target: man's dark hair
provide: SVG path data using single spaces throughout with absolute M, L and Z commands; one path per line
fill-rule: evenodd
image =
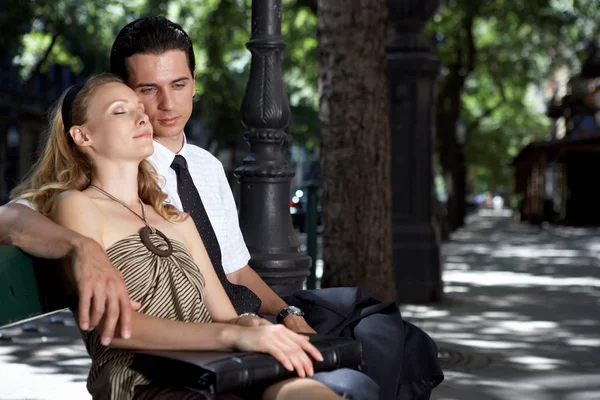
M 161 16 L 153 16 L 140 18 L 124 26 L 118 34 L 112 46 L 110 57 L 110 69 L 111 73 L 118 75 L 126 82 L 128 81 L 128 73 L 126 65 L 126 59 L 136 54 L 148 54 L 159 55 L 170 50 L 182 50 L 186 55 L 190 71 L 193 75 L 195 68 L 195 58 L 191 40 L 181 26 Z

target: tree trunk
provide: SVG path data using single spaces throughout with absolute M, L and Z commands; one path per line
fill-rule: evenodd
M 456 126 L 461 114 L 461 96 L 466 76 L 461 75 L 461 64 L 452 67 L 438 96 L 437 119 L 436 117 L 437 129 L 438 149 L 448 197 L 446 208 L 447 214 L 447 224 L 449 232 L 453 232 L 464 225 L 466 210 L 465 200 L 466 194 L 466 169 L 463 144 L 458 142 L 456 132 Z
M 319 84 L 320 88 L 321 158 L 321 174 L 324 230 L 323 237 L 324 267 L 323 286 L 360 286 L 381 299 L 396 300 L 391 228 L 390 134 L 389 129 L 385 45 L 387 21 L 387 2 L 380 0 L 318 0 L 320 62 Z
M 466 166 L 463 145 L 457 142 L 455 135 L 455 129 L 449 125 L 444 126 L 438 121 L 438 133 L 440 142 L 440 163 L 442 167 L 448 198 L 446 207 L 447 213 L 447 222 L 449 232 L 453 232 L 464 225 L 464 221 L 466 216 Z M 455 123 L 456 119 L 449 119 L 451 123 Z
M 466 2 L 463 16 L 454 35 L 454 39 L 457 43 L 455 63 L 446 66 L 449 72 L 442 86 L 438 97 L 437 118 L 437 128 L 438 150 L 448 193 L 447 214 L 449 231 L 452 232 L 464 225 L 466 210 L 467 171 L 464 150 L 464 144 L 457 141 L 456 126 L 461 115 L 462 95 L 465 83 L 469 75 L 475 70 L 477 53 L 474 37 L 474 20 L 479 8 L 480 4 L 476 2 Z

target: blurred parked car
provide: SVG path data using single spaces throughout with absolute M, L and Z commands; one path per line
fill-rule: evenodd
M 294 229 L 304 234 L 305 230 L 306 208 L 303 200 L 297 196 L 293 196 L 290 202 L 290 212 Z
M 308 197 L 303 190 L 298 189 L 294 194 L 290 200 L 290 212 L 294 229 L 302 233 L 306 233 L 306 225 L 308 209 Z M 322 233 L 322 228 L 321 207 L 320 202 L 317 198 L 317 232 Z

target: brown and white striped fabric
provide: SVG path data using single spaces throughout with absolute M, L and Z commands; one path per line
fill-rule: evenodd
M 211 322 L 211 317 L 203 302 L 204 294 L 204 278 L 185 245 L 177 241 L 172 241 L 173 252 L 170 256 L 161 257 L 148 250 L 141 240 L 138 234 L 133 234 L 118 241 L 107 249 L 108 258 L 120 270 L 127 285 L 131 300 L 140 301 L 142 306 L 138 311 L 155 317 L 188 322 L 202 323 Z M 81 332 L 92 360 L 92 365 L 88 379 L 87 386 L 94 399 L 129 400 L 133 398 L 136 386 L 150 383 L 145 377 L 130 368 L 133 353 L 127 350 L 108 348 L 101 344 L 99 335 L 95 330 L 91 332 Z M 166 249 L 167 245 L 158 234 L 150 234 L 151 239 L 154 245 L 161 249 Z
M 163 387 L 163 386 L 151 384 L 149 385 L 137 386 L 135 390 L 134 400 L 208 400 L 204 395 L 184 389 Z M 212 397 L 211 400 L 241 400 L 243 399 L 232 394 L 217 394 Z

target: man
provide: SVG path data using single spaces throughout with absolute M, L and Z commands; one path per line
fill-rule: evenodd
M 306 321 L 301 310 L 288 306 L 283 299 L 279 298 L 247 264 L 250 257 L 239 228 L 235 203 L 220 162 L 206 151 L 186 142 L 183 130 L 191 115 L 195 90 L 195 62 L 191 41 L 181 27 L 161 17 L 153 17 L 136 20 L 124 27 L 117 37 L 111 51 L 111 72 L 118 74 L 134 89 L 143 103 L 154 129 L 155 151 L 150 160 L 164 179 L 163 189 L 177 208 L 189 212 L 196 224 L 217 273 L 238 313 L 257 312 L 275 317 L 289 328 L 298 332 L 315 332 Z M 73 264 L 81 297 L 80 306 L 87 310 L 93 304 L 89 327 L 96 326 L 105 310 L 109 336 L 119 317 L 124 332 L 128 330 L 131 307 L 120 279 L 103 256 L 92 266 L 74 243 L 84 242 L 88 247 L 94 247 L 83 238 L 79 238 L 68 232 L 61 231 L 46 240 L 55 241 L 60 251 L 48 251 L 29 234 L 30 227 L 45 223 L 45 231 L 54 230 L 51 223 L 39 215 L 18 205 L 8 205 L 0 214 L 0 226 L 4 225 L 5 242 L 12 243 L 35 255 L 48 258 L 57 258 L 74 254 Z M 402 355 L 403 349 L 390 349 L 390 355 L 382 354 L 382 348 L 374 345 L 378 340 L 390 345 L 403 345 L 405 333 L 397 308 L 394 315 L 373 315 L 371 321 L 381 320 L 379 334 L 373 335 L 373 328 L 363 329 L 358 326 L 349 333 L 362 339 L 370 357 Z M 382 399 L 396 398 L 399 372 L 387 361 L 379 371 L 367 358 L 367 373 L 371 364 L 371 377 L 382 386 Z M 411 398 L 426 399 L 431 388 L 424 384 Z M 89 291 L 91 277 L 102 280 Z M 80 326 L 84 327 L 87 319 L 80 317 Z M 28 224 L 23 224 L 21 218 L 28 218 Z M 417 372 L 415 380 L 423 379 Z M 397 360 L 399 371 L 402 360 Z M 396 322 L 390 324 L 390 317 Z

